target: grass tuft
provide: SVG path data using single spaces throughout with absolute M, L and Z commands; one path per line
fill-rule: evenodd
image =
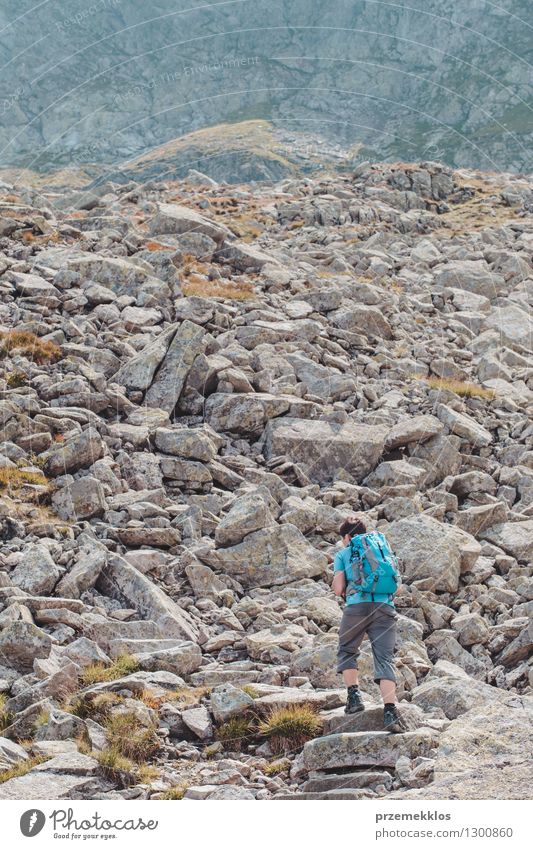
M 10 331 L 6 332 L 0 332 L 0 358 L 6 357 L 14 353 L 23 356 L 32 361 L 40 365 L 56 362 L 60 359 L 62 355 L 60 347 L 52 342 L 43 340 L 31 332 L 21 331 Z
M 432 377 L 422 379 L 433 389 L 448 391 L 453 393 L 462 397 L 479 398 L 487 400 L 494 400 L 496 393 L 493 389 L 488 389 L 473 383 L 464 381 Z
M 132 761 L 122 755 L 118 749 L 110 747 L 94 755 L 100 766 L 105 777 L 116 783 L 131 784 L 135 783 L 136 776 L 135 771 L 135 766 Z
M 270 763 L 265 767 L 263 771 L 265 775 L 270 776 L 275 776 L 290 769 L 291 763 L 289 759 L 285 758 L 283 759 L 274 761 Z
M 160 746 L 154 725 L 146 726 L 141 723 L 136 714 L 132 712 L 116 713 L 109 717 L 104 724 L 106 731 L 106 738 L 110 749 L 117 751 L 120 755 L 137 763 L 143 763 L 157 752 Z
M 31 771 L 37 765 L 49 759 L 48 757 L 42 756 L 33 756 L 16 764 L 8 769 L 0 771 L 0 783 L 3 783 L 13 778 L 21 777 Z
M 183 782 L 170 788 L 159 796 L 158 798 L 162 800 L 182 800 L 189 786 L 188 782 Z
M 8 467 L 0 468 L 0 490 L 16 490 L 22 488 L 25 484 L 38 485 L 47 485 L 48 481 L 46 477 L 40 472 L 35 472 L 23 469 Z
M 207 696 L 210 692 L 211 688 L 203 686 L 199 686 L 197 687 L 182 687 L 170 692 L 165 698 L 164 701 L 178 702 L 178 707 L 182 708 L 192 706 L 198 704 L 203 697 Z
M 135 672 L 139 670 L 139 663 L 132 655 L 124 654 L 117 658 L 112 664 L 96 663 L 87 666 L 83 671 L 80 677 L 81 682 L 85 686 L 90 686 L 97 683 L 107 682 L 115 680 Z
M 7 375 L 6 381 L 8 389 L 14 389 L 22 387 L 27 384 L 28 377 L 26 373 L 20 370 L 15 369 Z
M 287 707 L 275 709 L 263 720 L 259 723 L 258 730 L 261 735 L 267 737 L 273 752 L 278 753 L 286 753 L 292 750 L 300 748 L 304 743 L 320 734 L 322 729 L 322 722 L 311 705 L 292 705 Z
M 223 745 L 225 749 L 239 752 L 253 737 L 256 730 L 253 718 L 242 716 L 231 718 L 217 729 L 216 737 Z
M 0 733 L 11 724 L 12 719 L 11 714 L 7 711 L 5 707 L 7 700 L 7 695 L 2 693 L 0 696 Z
M 124 699 L 120 695 L 110 692 L 105 692 L 96 694 L 82 694 L 72 697 L 65 706 L 65 710 L 77 716 L 82 719 L 89 718 L 100 723 L 109 717 L 113 708 L 123 703 Z

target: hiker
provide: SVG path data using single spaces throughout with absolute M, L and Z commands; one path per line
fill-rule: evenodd
M 405 726 L 396 706 L 396 678 L 393 659 L 396 636 L 396 621 L 398 617 L 394 604 L 393 597 L 401 580 L 396 567 L 396 560 L 383 534 L 377 532 L 369 533 L 362 518 L 355 516 L 344 521 L 338 531 L 345 546 L 334 558 L 333 592 L 346 601 L 339 632 L 339 646 L 337 658 L 337 671 L 341 672 L 348 691 L 345 713 L 352 714 L 363 711 L 365 707 L 360 694 L 357 662 L 361 643 L 366 633 L 370 639 L 374 664 L 374 681 L 379 684 L 384 706 L 384 728 L 393 732 L 405 731 Z

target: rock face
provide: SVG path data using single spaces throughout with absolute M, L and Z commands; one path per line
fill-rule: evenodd
M 40 544 L 29 546 L 11 575 L 12 583 L 31 594 L 42 595 L 50 595 L 61 573 L 46 547 Z
M 186 784 L 186 798 L 308 799 L 521 797 L 527 787 L 533 638 L 533 356 L 523 320 L 531 305 L 533 188 L 525 176 L 456 172 L 435 162 L 405 165 L 397 161 L 282 181 L 220 185 L 195 172 L 190 179 L 95 185 L 85 193 L 41 180 L 38 187 L 0 183 L 0 674 L 1 712 L 0 769 L 19 763 L 28 773 L 0 783 L 3 798 L 158 798 Z M 336 668 L 342 606 L 330 587 L 340 525 L 355 514 L 386 535 L 398 558 L 403 581 L 395 598 L 397 696 L 408 729 L 404 736 L 385 732 L 370 643 L 364 639 L 358 659 L 364 714 L 344 715 L 346 692 Z M 157 781 L 134 763 L 127 775 L 105 768 L 111 730 L 126 722 L 131 731 L 115 744 L 125 752 L 143 734 L 146 765 L 157 769 Z M 294 737 L 293 721 L 308 730 Z M 506 317 L 501 334 L 493 317 Z
M 203 330 L 196 325 L 186 320 L 179 327 L 171 342 L 164 358 L 146 394 L 145 401 L 147 406 L 165 410 L 166 412 L 171 413 L 176 405 L 182 391 L 187 376 L 195 358 L 203 350 Z
M 273 526 L 248 534 L 240 544 L 212 551 L 203 549 L 197 552 L 203 562 L 236 578 L 246 587 L 266 587 L 276 585 L 289 584 L 301 578 L 319 575 L 327 566 L 327 557 L 312 546 L 295 526 L 288 524 L 280 526 Z
M 307 770 L 314 770 L 362 766 L 393 767 L 402 754 L 410 758 L 427 757 L 438 744 L 438 734 L 430 729 L 422 728 L 417 731 L 407 732 L 401 735 L 392 735 L 385 732 L 374 731 L 334 734 L 311 741 L 304 746 L 304 762 Z
M 264 452 L 267 459 L 280 456 L 285 456 L 302 467 L 311 480 L 317 483 L 324 484 L 346 476 L 357 482 L 361 481 L 375 465 L 383 450 L 387 433 L 385 429 L 380 427 L 369 427 L 348 422 L 340 424 L 318 421 L 305 421 L 285 417 L 268 423 L 265 433 L 265 443 Z
M 458 589 L 460 572 L 466 560 L 475 562 L 481 550 L 480 545 L 474 539 L 450 526 L 443 525 L 430 516 L 413 516 L 393 522 L 387 529 L 387 537 L 399 559 L 405 576 L 410 580 L 427 579 L 434 591 L 445 591 L 454 592 Z

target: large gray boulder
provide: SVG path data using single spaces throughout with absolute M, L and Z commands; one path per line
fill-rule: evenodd
M 432 517 L 425 515 L 417 515 L 398 520 L 390 524 L 386 530 L 386 535 L 393 549 L 400 561 L 401 572 L 409 582 L 422 579 L 429 579 L 433 591 L 457 592 L 461 570 L 473 565 L 481 551 L 481 547 L 474 538 L 454 526 L 443 524 Z
M 47 476 L 55 477 L 86 468 L 104 456 L 105 450 L 105 445 L 98 432 L 90 427 L 85 430 L 69 438 L 63 443 L 47 452 L 43 470 Z
M 439 738 L 434 767 L 434 781 L 425 787 L 406 791 L 391 792 L 388 798 L 417 799 L 528 799 L 531 782 L 531 758 L 533 715 L 533 696 L 501 693 L 502 699 L 488 698 L 479 702 L 452 722 Z
M 187 207 L 171 203 L 158 203 L 157 211 L 150 223 L 150 231 L 151 235 L 175 234 L 179 235 L 191 232 L 203 234 L 213 239 L 216 243 L 220 243 L 225 239 L 234 240 L 234 234 L 225 226 L 206 217 Z
M 146 405 L 164 410 L 170 414 L 174 410 L 182 391 L 188 374 L 197 355 L 201 353 L 205 346 L 205 332 L 201 327 L 186 319 L 179 326 L 169 346 L 163 361 L 159 367 L 151 385 L 146 393 L 145 400 Z
M 481 531 L 480 536 L 484 539 L 499 547 L 518 560 L 527 562 L 533 560 L 533 519 L 527 519 L 529 520 L 517 522 L 508 522 L 494 525 Z
M 492 300 L 507 290 L 504 278 L 499 274 L 493 273 L 485 260 L 453 260 L 444 265 L 435 266 L 434 270 L 436 287 L 451 287 L 459 289 L 464 289 L 470 292 L 487 297 Z
M 260 493 L 250 492 L 236 499 L 229 511 L 218 524 L 215 530 L 215 541 L 219 547 L 234 545 L 241 542 L 248 534 L 274 524 L 275 520 L 269 509 L 268 505 Z
M 4 664 L 21 672 L 31 671 L 35 658 L 48 658 L 52 645 L 52 639 L 48 634 L 32 623 L 21 621 L 14 621 L 2 628 L 0 632 L 0 656 Z
M 370 306 L 363 304 L 353 304 L 350 302 L 346 309 L 343 307 L 336 311 L 331 312 L 328 316 L 338 328 L 352 332 L 361 333 L 371 338 L 377 338 L 390 339 L 392 336 L 392 328 L 380 309 L 374 306 Z
M 485 326 L 496 331 L 499 336 L 501 344 L 520 350 L 532 351 L 533 345 L 533 322 L 530 310 L 524 309 L 519 304 L 509 303 L 496 306 L 491 313 L 485 320 Z
M 102 483 L 94 477 L 88 475 L 81 478 L 76 479 L 55 491 L 52 496 L 52 504 L 57 515 L 61 518 L 66 520 L 71 519 L 76 521 L 101 516 L 106 508 L 106 500 Z
M 86 549 L 81 551 L 74 565 L 67 574 L 62 577 L 57 587 L 57 593 L 67 598 L 80 598 L 81 594 L 94 586 L 106 561 L 107 554 L 105 549 L 96 547 L 90 551 Z
M 158 428 L 155 435 L 155 443 L 157 448 L 164 453 L 181 457 L 187 459 L 209 462 L 217 454 L 217 448 L 205 431 L 183 427 Z
M 11 582 L 22 589 L 31 594 L 40 595 L 50 595 L 59 579 L 61 571 L 54 561 L 47 547 L 40 543 L 28 545 L 16 567 L 10 575 Z
M 436 412 L 441 422 L 447 426 L 452 433 L 468 441 L 475 447 L 480 448 L 488 446 L 492 441 L 492 434 L 468 415 L 459 412 L 444 404 L 438 404 Z
M 327 367 L 315 362 L 309 358 L 297 353 L 287 355 L 287 360 L 292 366 L 299 381 L 305 384 L 309 392 L 325 401 L 343 399 L 354 393 L 356 389 L 356 380 L 348 373 L 344 373 L 336 369 Z
M 227 431 L 247 435 L 260 435 L 266 422 L 272 418 L 282 415 L 288 411 L 292 400 L 286 396 L 279 397 L 266 393 L 257 393 L 214 393 L 207 399 L 205 407 L 205 419 L 215 431 L 222 432 Z
M 210 708 L 216 722 L 220 723 L 245 712 L 254 706 L 254 701 L 251 696 L 241 689 L 229 683 L 215 687 L 210 694 Z
M 155 672 L 164 671 L 173 673 L 180 676 L 186 675 L 200 668 L 202 661 L 202 654 L 199 646 L 194 642 L 183 641 L 170 648 L 147 652 L 138 652 L 133 655 L 139 663 L 141 670 Z
M 199 635 L 198 626 L 191 616 L 177 604 L 159 587 L 119 555 L 111 555 L 101 572 L 97 582 L 97 588 L 112 598 L 117 598 L 130 607 L 137 609 L 143 618 L 155 620 L 168 637 L 177 636 L 196 643 Z
M 394 767 L 399 757 L 405 755 L 410 758 L 431 756 L 438 744 L 439 733 L 432 729 L 423 727 L 415 731 L 411 731 L 401 734 L 391 734 L 387 732 L 373 731 L 334 734 L 312 740 L 305 744 L 303 752 L 304 763 L 307 770 L 337 769 L 347 767 Z
M 462 676 L 453 675 L 435 676 L 430 675 L 411 691 L 411 702 L 426 711 L 430 711 L 435 708 L 440 708 L 448 718 L 455 719 L 468 711 L 473 707 L 486 704 L 492 701 L 501 702 L 505 697 L 505 693 L 481 681 L 472 678 L 466 674 Z
M 129 359 L 113 376 L 114 382 L 133 390 L 146 390 L 151 384 L 156 371 L 165 356 L 171 341 L 179 325 L 174 324 L 158 336 L 138 353 Z
M 360 482 L 376 465 L 383 450 L 388 431 L 386 427 L 378 425 L 370 426 L 349 421 L 342 424 L 317 420 L 302 420 L 285 417 L 281 419 L 269 422 L 265 430 L 264 452 L 266 459 L 281 456 L 299 464 L 313 482 L 323 484 L 339 479 Z
M 400 419 L 392 428 L 388 434 L 385 447 L 387 451 L 415 443 L 422 443 L 435 436 L 443 430 L 443 425 L 438 419 L 431 415 L 420 415 L 407 418 Z
M 264 587 L 287 584 L 302 578 L 311 577 L 321 574 L 327 566 L 327 556 L 314 548 L 297 528 L 289 523 L 281 526 L 274 525 L 248 534 L 241 543 L 225 548 L 214 549 L 202 548 L 196 552 L 199 559 L 215 569 L 234 577 L 246 587 Z

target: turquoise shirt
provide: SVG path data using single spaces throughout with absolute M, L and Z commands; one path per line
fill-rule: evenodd
M 346 571 L 346 569 L 350 564 L 350 545 L 335 554 L 333 568 L 334 572 Z M 368 594 L 364 595 L 359 591 L 350 596 L 346 603 L 348 605 L 372 601 Z M 374 593 L 374 601 L 377 603 L 387 603 L 394 607 L 394 601 L 386 594 Z

